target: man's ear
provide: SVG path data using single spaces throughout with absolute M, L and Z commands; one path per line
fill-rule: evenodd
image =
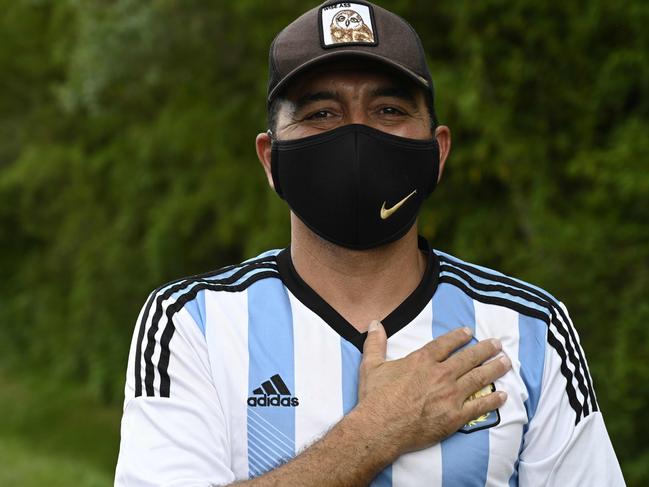
M 435 129 L 435 137 L 437 141 L 439 148 L 439 163 L 438 184 L 441 179 L 445 166 L 451 147 L 451 135 L 450 130 L 447 126 L 441 125 Z
M 264 133 L 259 133 L 256 138 L 256 150 L 258 158 L 266 174 L 269 185 L 274 191 L 274 185 L 271 170 L 271 150 L 272 140 L 270 130 Z

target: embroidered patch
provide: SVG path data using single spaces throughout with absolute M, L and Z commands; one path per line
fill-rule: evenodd
M 492 427 L 498 425 L 500 422 L 500 414 L 498 408 L 497 410 L 488 412 L 470 421 L 462 427 L 459 431 L 463 433 L 470 433 Z M 491 384 L 476 392 L 470 396 L 467 400 L 468 401 L 484 396 L 495 391 L 495 384 L 491 382 Z
M 326 48 L 342 45 L 378 45 L 377 33 L 375 29 L 373 13 L 371 5 L 351 2 L 340 2 L 323 6 L 320 11 L 320 29 L 322 46 Z

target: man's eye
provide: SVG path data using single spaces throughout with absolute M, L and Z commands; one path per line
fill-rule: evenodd
M 324 110 L 320 110 L 318 111 L 313 113 L 307 116 L 306 119 L 312 120 L 319 119 L 325 119 L 327 118 L 331 115 L 329 111 Z
M 405 113 L 404 112 L 394 107 L 385 107 L 381 108 L 381 114 L 388 115 L 402 115 Z

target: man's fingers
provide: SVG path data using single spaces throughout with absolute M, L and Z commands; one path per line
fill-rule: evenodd
M 508 372 L 511 368 L 511 360 L 505 355 L 502 356 L 483 365 L 475 368 L 458 379 L 457 383 L 461 390 L 468 396 L 480 390 L 498 379 Z
M 501 407 L 505 402 L 507 398 L 507 394 L 503 391 L 495 391 L 484 396 L 465 402 L 462 408 L 464 421 L 465 424 L 472 420 Z
M 387 342 L 387 337 L 384 329 L 381 323 L 375 320 L 370 323 L 368 330 L 368 334 L 363 347 L 363 358 L 361 364 L 362 367 L 371 369 L 379 365 L 385 361 Z
M 462 328 L 458 328 L 436 338 L 422 347 L 422 350 L 429 352 L 436 362 L 441 362 L 445 360 L 456 350 L 470 341 L 472 337 L 472 333 L 469 327 Z
M 465 374 L 498 354 L 502 349 L 502 345 L 499 339 L 488 339 L 482 341 L 455 354 L 448 358 L 447 363 L 455 372 L 455 376 L 459 378 Z

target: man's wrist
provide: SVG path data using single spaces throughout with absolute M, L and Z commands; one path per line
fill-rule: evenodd
M 396 443 L 387 434 L 388 430 L 380 423 L 380 419 L 375 416 L 373 409 L 363 404 L 359 404 L 335 427 L 343 438 L 355 444 L 361 461 L 366 461 L 369 466 L 378 473 L 394 461 L 401 453 Z

